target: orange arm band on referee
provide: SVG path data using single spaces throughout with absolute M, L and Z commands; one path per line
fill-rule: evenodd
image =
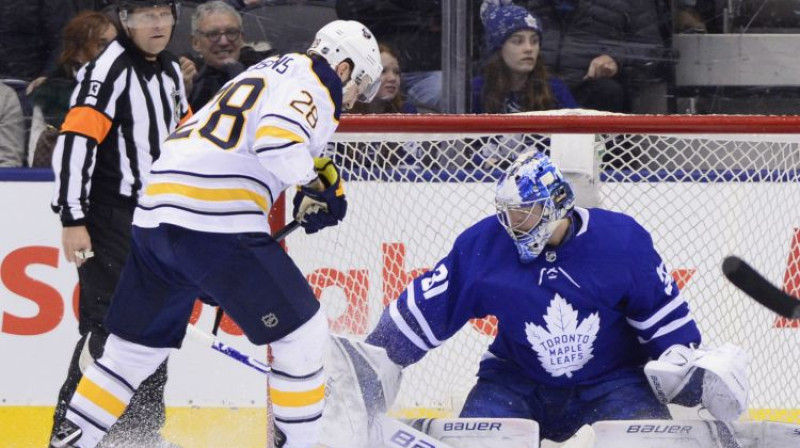
M 179 126 L 181 126 L 188 120 L 193 116 L 193 112 L 191 108 L 192 107 L 189 107 L 187 112 L 181 119 L 178 125 Z
M 86 106 L 76 106 L 69 110 L 61 127 L 61 132 L 73 132 L 93 139 L 99 144 L 105 139 L 111 127 L 112 122 L 107 116 L 93 108 Z

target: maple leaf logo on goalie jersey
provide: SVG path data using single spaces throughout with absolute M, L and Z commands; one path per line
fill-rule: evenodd
M 546 329 L 533 323 L 526 323 L 525 330 L 528 341 L 536 352 L 543 368 L 554 377 L 564 376 L 571 378 L 573 372 L 581 369 L 593 356 L 593 344 L 597 336 L 600 324 L 600 319 L 598 313 L 593 313 L 578 323 L 578 312 L 563 298 L 558 293 L 553 299 L 547 309 L 547 314 L 543 316 L 546 324 Z

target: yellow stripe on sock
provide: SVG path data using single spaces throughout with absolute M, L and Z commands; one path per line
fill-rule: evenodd
M 269 389 L 271 402 L 275 405 L 286 407 L 300 407 L 312 405 L 318 403 L 324 398 L 325 392 L 325 388 L 324 384 L 312 390 L 300 392 L 292 392 L 282 391 L 272 388 Z
M 106 411 L 114 417 L 119 418 L 126 408 L 127 404 L 86 377 L 81 379 L 76 392 Z

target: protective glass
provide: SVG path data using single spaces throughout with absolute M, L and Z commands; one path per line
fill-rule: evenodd
M 242 30 L 238 29 L 228 29 L 226 30 L 213 30 L 205 32 L 197 30 L 197 33 L 212 42 L 215 43 L 219 42 L 223 35 L 230 42 L 236 41 L 240 38 L 242 34 Z
M 134 11 L 120 11 L 120 20 L 129 28 L 152 28 L 160 26 L 164 27 L 175 25 L 175 17 L 170 7 L 166 6 L 155 6 L 147 8 L 141 8 Z

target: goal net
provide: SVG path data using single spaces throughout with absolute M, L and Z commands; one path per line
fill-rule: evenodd
M 536 114 L 525 116 L 346 116 L 328 152 L 344 173 L 349 206 L 347 218 L 339 226 L 308 236 L 298 231 L 287 239 L 289 252 L 307 276 L 330 319 L 332 332 L 363 337 L 374 327 L 387 303 L 397 297 L 413 277 L 428 269 L 447 253 L 457 235 L 479 219 L 494 214 L 494 182 L 507 163 L 529 147 L 548 152 L 577 188 L 578 205 L 597 206 L 630 214 L 652 233 L 655 244 L 690 305 L 708 347 L 732 341 L 750 353 L 750 418 L 800 422 L 800 388 L 795 387 L 800 376 L 800 331 L 798 322 L 783 320 L 745 296 L 723 278 L 720 266 L 725 255 L 738 254 L 771 280 L 794 295 L 800 295 L 800 129 L 796 119 L 785 117 L 589 116 Z M 479 361 L 499 324 L 491 316 L 471 323 L 407 371 L 394 411 L 405 416 L 435 416 L 456 414 L 474 382 Z

